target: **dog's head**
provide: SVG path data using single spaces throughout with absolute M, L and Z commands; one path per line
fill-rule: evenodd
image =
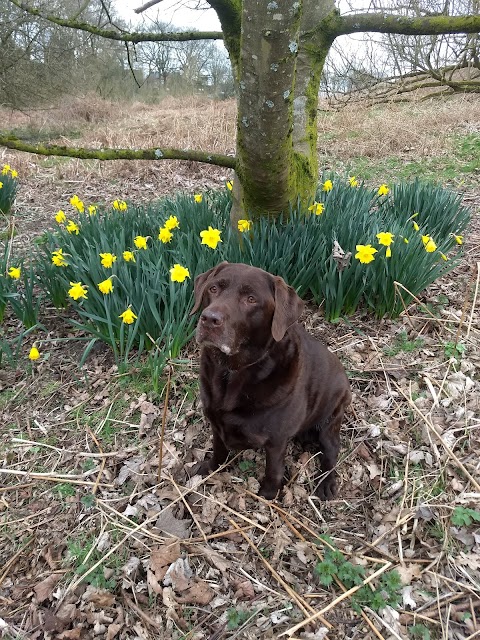
M 223 262 L 195 278 L 195 302 L 191 313 L 202 310 L 197 326 L 196 339 L 200 345 L 212 345 L 227 355 L 236 355 L 243 349 L 250 347 L 255 350 L 265 348 L 273 340 L 277 342 L 282 340 L 289 327 L 297 321 L 303 310 L 303 303 L 293 288 L 287 285 L 283 279 L 258 268 L 241 263 Z

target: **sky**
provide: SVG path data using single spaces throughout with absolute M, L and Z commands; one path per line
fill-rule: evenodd
M 145 4 L 146 0 L 115 0 L 115 4 L 118 14 L 124 19 L 131 22 L 136 22 L 142 19 L 141 16 L 148 18 L 148 16 L 156 17 L 160 13 L 160 21 L 169 22 L 178 27 L 194 28 L 200 31 L 220 30 L 220 24 L 214 10 L 210 9 L 202 10 L 189 9 L 188 6 L 193 7 L 197 6 L 197 2 L 185 0 L 164 0 L 141 14 L 136 14 L 133 10 Z

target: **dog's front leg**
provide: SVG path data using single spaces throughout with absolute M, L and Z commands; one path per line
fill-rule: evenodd
M 195 471 L 201 475 L 207 475 L 220 467 L 227 459 L 229 452 L 222 439 L 218 430 L 212 424 L 213 444 L 213 453 L 211 457 L 203 461 Z
M 283 483 L 283 479 L 285 470 L 285 457 L 287 446 L 287 441 L 283 442 L 268 443 L 265 447 L 266 455 L 266 463 L 265 474 L 260 486 L 259 495 L 269 500 L 273 499 L 281 488 Z

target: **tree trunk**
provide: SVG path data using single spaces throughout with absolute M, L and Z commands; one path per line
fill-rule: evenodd
M 243 0 L 241 49 L 238 68 L 237 176 L 235 183 L 232 223 L 242 218 L 254 218 L 260 215 L 277 216 L 300 198 L 304 204 L 313 201 L 318 177 L 318 168 L 316 148 L 317 136 L 317 108 L 320 77 L 331 42 L 310 28 L 334 10 L 333 0 L 294 2 L 290 0 Z

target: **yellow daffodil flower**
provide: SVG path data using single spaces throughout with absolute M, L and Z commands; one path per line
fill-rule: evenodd
M 210 225 L 207 230 L 200 231 L 200 236 L 202 240 L 201 244 L 204 244 L 213 249 L 215 249 L 218 243 L 222 241 L 220 237 L 221 231 L 217 229 L 213 229 Z
M 231 181 L 227 181 L 226 184 L 227 189 L 230 191 L 234 190 L 233 189 L 233 182 Z
M 386 250 L 385 254 L 386 258 L 390 258 L 392 254 L 392 251 L 389 245 L 386 249 Z
M 170 269 L 170 275 L 171 281 L 176 282 L 183 282 L 186 278 L 190 278 L 190 274 L 188 269 L 184 267 L 177 263 Z
M 389 232 L 381 232 L 377 234 L 376 235 L 376 236 L 380 244 L 385 246 L 388 247 L 393 243 L 394 236 L 395 235 Z
M 131 309 L 129 306 L 123 313 L 119 315 L 119 318 L 121 318 L 125 324 L 132 324 L 137 317 Z
M 243 220 L 238 220 L 237 226 L 239 231 L 243 233 L 250 230 L 253 224 L 251 220 L 245 220 L 247 219 Z
M 173 236 L 173 235 L 169 229 L 165 227 L 162 227 L 159 232 L 158 238 L 163 244 L 168 243 L 172 240 Z
M 59 210 L 55 216 L 55 219 L 58 224 L 62 224 L 66 222 L 66 215 L 64 211 L 63 210 Z
M 424 244 L 425 250 L 430 253 L 433 252 L 437 249 L 437 246 L 434 241 L 431 237 L 427 235 L 422 235 L 422 240 Z
M 170 231 L 176 228 L 179 228 L 179 222 L 176 216 L 171 215 L 166 221 L 164 225 L 165 228 Z
M 414 230 L 418 232 L 420 228 L 418 224 L 414 221 L 413 224 Z
M 324 182 L 322 187 L 323 191 L 328 192 L 332 190 L 333 188 L 333 182 L 329 179 Z
M 378 251 L 369 244 L 367 245 L 356 245 L 357 252 L 355 256 L 361 263 L 366 264 L 370 263 L 375 259 L 374 254 Z
M 65 227 L 67 231 L 71 234 L 75 234 L 78 235 L 80 230 L 79 226 L 73 221 L 69 219 L 67 226 Z
M 113 264 L 117 259 L 116 255 L 107 252 L 105 253 L 100 253 L 99 255 L 101 258 L 101 263 L 103 267 L 107 268 L 111 268 Z
M 194 201 L 197 203 L 201 203 L 203 199 L 203 195 L 201 194 L 194 194 Z
M 382 184 L 381 184 L 377 192 L 378 195 L 381 196 L 386 195 L 388 194 L 390 190 L 386 184 L 384 183 Z
M 127 250 L 123 252 L 123 259 L 127 262 L 131 262 L 129 261 L 135 262 L 135 257 L 133 252 Z
M 52 262 L 55 266 L 62 267 L 68 266 L 68 264 L 65 259 L 63 255 L 63 249 L 59 249 L 53 252 L 52 253 Z
M 324 212 L 325 206 L 323 203 L 319 203 L 315 201 L 312 205 L 308 207 L 308 210 L 316 215 L 320 215 Z
M 30 348 L 29 356 L 28 356 L 31 361 L 35 361 L 39 359 L 40 357 L 40 353 L 37 347 L 36 346 L 32 346 L 31 350 Z
M 70 200 L 70 204 L 80 212 L 83 213 L 85 208 L 84 205 L 83 201 L 80 200 L 77 195 L 74 195 Z
M 444 253 L 440 252 L 440 254 L 441 258 L 445 261 L 448 261 L 449 259 Z
M 76 283 L 70 282 L 71 287 L 68 292 L 68 295 L 75 300 L 82 298 L 87 299 L 87 291 L 88 287 L 80 282 Z
M 14 179 L 18 177 L 18 173 L 17 171 L 12 169 L 10 173 L 11 177 L 14 178 Z
M 3 167 L 1 174 L 6 175 L 11 171 L 11 169 L 10 165 L 6 164 Z
M 351 187 L 356 187 L 359 185 L 358 181 L 355 176 L 351 176 L 350 178 L 349 176 L 349 183 Z
M 97 285 L 101 293 L 106 294 L 104 295 L 111 293 L 113 290 L 113 285 L 111 277 L 101 282 Z
M 453 236 L 455 240 L 458 245 L 462 245 L 463 243 L 463 236 L 453 234 Z
M 3 182 L 0 181 L 0 189 L 4 188 L 3 187 Z
M 409 240 L 408 239 L 404 237 L 404 239 L 403 237 L 404 243 L 408 244 L 409 242 Z
M 134 237 L 134 243 L 137 248 L 146 250 L 147 248 L 147 241 L 148 237 L 140 236 L 141 235 Z
M 119 200 L 114 200 L 113 205 L 112 203 L 113 208 L 119 211 L 125 211 L 127 208 L 127 204 L 125 201 Z
M 97 206 L 93 205 L 89 205 L 87 210 L 89 215 L 96 215 L 97 211 Z
M 9 277 L 13 279 L 19 279 L 21 275 L 21 268 L 15 267 L 14 268 L 13 266 L 9 268 L 8 273 Z

